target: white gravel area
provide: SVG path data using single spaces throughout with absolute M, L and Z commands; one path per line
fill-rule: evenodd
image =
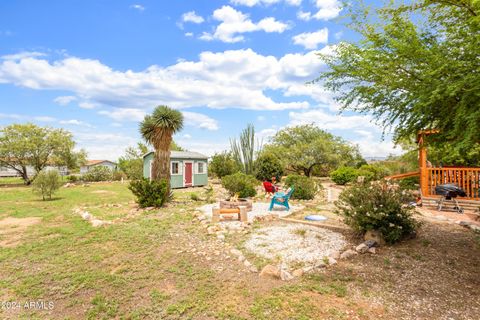
M 281 224 L 255 230 L 251 237 L 245 244 L 245 248 L 249 251 L 259 256 L 269 259 L 278 259 L 287 264 L 298 263 L 306 265 L 321 261 L 324 257 L 328 257 L 341 250 L 348 244 L 342 234 L 318 227 L 304 225 L 290 224 Z
M 278 206 L 274 206 L 271 212 L 268 210 L 271 203 L 258 202 L 254 202 L 252 207 L 252 211 L 248 212 L 248 221 L 253 222 L 254 218 L 258 216 L 265 216 L 271 214 L 277 214 L 281 217 L 287 216 L 299 210 L 303 209 L 303 206 L 290 206 L 290 210 L 288 212 L 285 207 Z M 207 219 L 211 219 L 212 215 L 212 211 L 213 207 L 218 208 L 218 204 L 207 204 L 197 209 L 202 211 Z M 228 222 L 222 222 L 225 223 L 230 223 Z

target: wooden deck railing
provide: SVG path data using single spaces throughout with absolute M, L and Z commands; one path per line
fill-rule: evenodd
M 436 195 L 435 190 L 435 186 L 442 184 L 452 183 L 457 185 L 467 193 L 466 199 L 480 200 L 480 168 L 425 168 L 422 170 L 426 170 L 425 174 L 426 186 L 423 186 L 423 196 L 429 196 Z

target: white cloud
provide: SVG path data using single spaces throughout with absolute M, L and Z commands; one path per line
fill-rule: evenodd
M 214 19 L 221 22 L 216 28 L 213 34 L 204 32 L 200 39 L 209 41 L 215 39 L 229 43 L 233 43 L 243 41 L 244 39 L 243 33 L 259 31 L 264 31 L 268 33 L 276 32 L 277 33 L 281 33 L 290 28 L 288 24 L 278 21 L 272 17 L 265 18 L 256 23 L 251 20 L 248 15 L 236 10 L 229 6 L 223 6 L 223 7 L 214 11 L 213 16 Z
M 54 102 L 60 105 L 65 106 L 69 104 L 77 99 L 75 96 L 59 96 L 54 99 Z
M 349 131 L 353 129 L 359 129 L 359 128 L 379 131 L 379 128 L 375 124 L 371 116 L 367 115 L 353 115 L 349 116 L 345 115 L 333 114 L 328 113 L 320 109 L 303 112 L 289 112 L 290 121 L 290 125 L 301 125 L 313 123 L 322 129 L 329 130 L 345 130 Z
M 136 145 L 137 139 L 130 136 L 117 133 L 107 133 L 96 130 L 95 131 L 85 132 L 73 132 L 75 141 L 77 142 L 79 148 L 83 148 L 87 150 L 89 159 L 105 159 L 115 161 L 124 154 L 125 148 Z
M 187 37 L 193 37 L 193 33 L 191 32 L 186 32 L 184 35 Z
M 308 33 L 302 33 L 297 35 L 292 38 L 294 43 L 295 44 L 304 46 L 305 49 L 317 49 L 318 45 L 321 43 L 326 44 L 328 41 L 328 28 L 324 28 L 320 30 L 315 32 Z
M 36 52 L 23 51 L 15 54 L 5 55 L 1 56 L 0 58 L 4 60 L 11 60 L 15 61 L 16 60 L 20 60 L 30 58 L 36 58 L 46 56 L 46 53 Z
M 79 120 L 73 119 L 69 120 L 60 120 L 59 123 L 65 125 L 83 126 L 86 127 L 91 127 L 93 126 L 85 122 Z
M 191 12 L 187 12 L 182 15 L 182 21 L 185 22 L 189 22 L 197 24 L 203 23 L 204 22 L 204 18 L 203 17 L 196 14 L 195 11 L 189 11 Z
M 143 120 L 143 119 L 146 114 L 146 112 L 142 110 L 130 108 L 114 108 L 113 110 L 109 111 L 103 110 L 98 112 L 99 114 L 107 116 L 117 121 L 126 121 L 124 120 L 133 121 L 139 121 Z
M 169 105 L 176 108 L 205 107 L 220 109 L 233 108 L 256 110 L 276 110 L 309 108 L 309 103 L 301 99 L 297 99 L 290 102 L 276 102 L 266 92 L 275 90 L 284 95 L 295 96 L 294 88 L 304 85 L 306 81 L 314 79 L 324 66 L 316 53 L 329 51 L 329 46 L 319 51 L 313 51 L 303 54 L 288 54 L 280 58 L 258 54 L 251 49 L 220 52 L 202 52 L 196 61 L 181 61 L 166 67 L 152 66 L 142 71 L 123 71 L 115 70 L 96 60 L 69 57 L 51 62 L 41 58 L 27 58 L 16 61 L 8 60 L 0 61 L 0 82 L 38 90 L 59 90 L 71 92 L 73 96 L 81 97 L 80 107 L 92 109 L 96 107 L 147 110 L 160 103 Z
M 184 133 L 183 138 L 187 139 L 191 139 L 193 137 L 189 134 L 185 134 Z
M 235 5 L 241 5 L 245 6 L 252 7 L 256 5 L 270 5 L 278 3 L 283 1 L 288 4 L 294 6 L 298 6 L 301 4 L 302 0 L 231 0 L 230 2 Z
M 95 103 L 89 102 L 84 102 L 86 101 L 82 102 L 81 102 L 78 104 L 80 108 L 85 109 L 93 109 L 97 107 Z
M 142 5 L 138 4 L 134 4 L 130 6 L 130 8 L 140 11 L 144 11 L 145 9 L 146 8 Z
M 338 0 L 316 0 L 315 4 L 318 10 L 316 13 L 307 12 L 299 11 L 297 14 L 297 18 L 302 19 L 300 20 L 308 21 L 312 19 L 321 20 L 329 20 L 338 17 L 338 16 L 342 9 L 341 4 Z
M 206 115 L 194 112 L 190 112 L 184 111 L 183 113 L 186 126 L 187 125 L 192 126 L 207 130 L 214 131 L 219 129 L 218 122 L 214 119 L 207 116 Z
M 36 116 L 38 117 L 34 117 L 35 122 L 36 121 L 43 122 L 54 122 L 58 120 L 54 118 L 49 116 Z

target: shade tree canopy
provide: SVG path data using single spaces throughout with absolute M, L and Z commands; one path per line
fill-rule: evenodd
M 319 56 L 328 65 L 329 70 L 321 74 L 315 81 L 322 82 L 329 89 L 335 92 L 338 100 L 345 109 L 372 114 L 385 129 L 393 128 L 396 142 L 406 138 L 410 138 L 422 129 L 439 129 L 439 133 L 431 142 L 449 142 L 463 155 L 480 141 L 480 1 L 473 0 L 448 1 L 444 0 L 420 0 L 412 3 L 399 5 L 393 1 L 383 7 L 373 10 L 364 6 L 350 6 L 350 20 L 348 27 L 358 33 L 361 38 L 356 42 L 342 42 L 333 48 L 333 54 Z

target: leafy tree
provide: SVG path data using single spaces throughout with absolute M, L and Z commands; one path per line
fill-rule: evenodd
M 22 178 L 26 184 L 30 184 L 33 179 L 27 175 L 27 167 L 31 166 L 38 173 L 48 165 L 67 165 L 69 168 L 76 167 L 85 159 L 85 151 L 75 152 L 74 149 L 75 143 L 70 132 L 61 129 L 57 129 L 46 127 L 40 127 L 30 123 L 25 124 L 14 124 L 0 129 L 0 166 L 6 167 L 15 170 Z
M 148 152 L 148 148 L 144 143 L 139 142 L 136 147 L 128 147 L 125 151 L 125 155 L 119 158 L 118 163 L 119 169 L 125 173 L 128 179 L 135 180 L 142 179 L 143 175 L 143 156 Z
M 52 198 L 52 196 L 62 185 L 60 176 L 58 170 L 41 170 L 36 176 L 33 182 L 32 187 L 33 192 L 41 195 L 43 200 L 49 199 L 50 201 Z
M 180 146 L 173 140 L 172 141 L 170 146 L 170 150 L 173 151 L 185 151 L 185 149 Z
M 220 178 L 238 172 L 240 169 L 237 163 L 233 158 L 231 154 L 226 152 L 218 153 L 212 156 L 211 160 L 209 164 L 209 172 Z
M 95 166 L 82 176 L 82 180 L 87 181 L 93 182 L 106 181 L 113 180 L 113 172 L 109 167 L 103 166 Z
M 263 152 L 257 159 L 255 162 L 255 174 L 257 179 L 262 181 L 267 180 L 273 177 L 280 177 L 283 173 L 283 167 L 281 162 L 275 154 L 271 153 Z
M 288 175 L 284 184 L 288 187 L 294 187 L 294 191 L 292 194 L 292 199 L 296 199 L 309 200 L 314 199 L 315 195 L 319 190 L 320 185 L 317 186 L 314 180 L 305 176 L 295 175 Z
M 254 164 L 256 148 L 260 151 L 261 143 L 257 142 L 255 145 L 255 129 L 253 125 L 249 124 L 241 133 L 239 139 L 230 139 L 231 149 L 232 155 L 235 160 L 241 169 L 245 174 L 254 174 Z
M 315 167 L 322 167 L 328 172 L 341 165 L 352 165 L 356 166 L 358 162 L 362 160 L 357 147 L 348 143 L 341 138 L 333 135 L 313 125 L 299 125 L 301 126 L 289 127 L 279 131 L 272 139 L 270 144 L 265 146 L 265 150 L 274 154 L 282 161 L 285 167 L 298 173 L 302 173 L 307 176 L 311 176 Z
M 480 142 L 480 66 L 479 62 L 480 34 L 480 2 L 476 0 L 449 1 L 441 0 L 421 0 L 409 5 L 395 6 L 395 2 L 373 11 L 363 8 L 359 10 L 351 9 L 349 27 L 360 34 L 360 40 L 355 43 L 342 42 L 333 49 L 333 54 L 320 55 L 329 67 L 329 71 L 322 74 L 316 81 L 324 81 L 326 87 L 336 92 L 338 100 L 343 104 L 343 108 L 371 114 L 386 128 L 393 127 L 397 143 L 403 138 L 410 138 L 422 129 L 440 129 L 436 140 L 440 142 L 450 141 L 460 153 L 464 153 Z
M 151 115 L 146 115 L 140 126 L 140 132 L 144 139 L 154 147 L 155 151 L 155 155 L 152 166 L 152 178 L 159 181 L 163 179 L 170 182 L 170 149 L 173 134 L 177 132 L 183 128 L 183 114 L 179 111 L 170 108 L 166 106 L 157 106 Z M 170 190 L 169 184 L 167 186 L 167 194 Z
M 237 195 L 241 198 L 253 197 L 256 193 L 255 187 L 258 183 L 255 177 L 239 172 L 223 177 L 222 180 L 222 185 L 229 193 L 231 197 Z

